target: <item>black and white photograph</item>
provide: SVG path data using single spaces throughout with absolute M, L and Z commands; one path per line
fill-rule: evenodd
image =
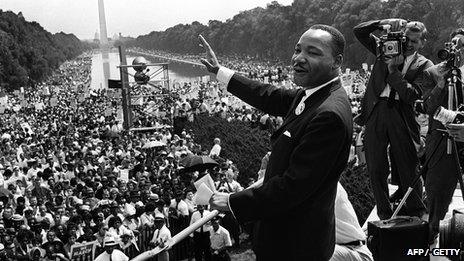
M 0 0 L 0 261 L 464 261 L 464 85 L 464 0 L 168 0 Z

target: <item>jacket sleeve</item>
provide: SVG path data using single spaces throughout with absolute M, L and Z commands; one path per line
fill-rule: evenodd
M 249 79 L 236 73 L 232 77 L 229 82 L 227 89 L 231 93 L 250 105 L 274 116 L 280 116 L 284 117 L 290 109 L 293 101 L 297 94 L 297 90 L 289 90 L 281 88 L 255 81 Z
M 333 168 L 340 161 L 340 157 L 344 157 L 345 162 L 349 158 L 344 145 L 349 144 L 351 138 L 345 126 L 339 116 L 332 112 L 323 112 L 317 116 L 307 125 L 305 133 L 294 149 L 290 157 L 289 167 L 280 175 L 276 175 L 265 181 L 261 187 L 244 190 L 230 195 L 229 201 L 231 210 L 239 222 L 247 222 L 272 217 L 276 215 L 288 213 L 288 211 L 294 209 L 303 202 L 308 200 L 325 187 L 332 182 L 336 183 L 339 177 L 333 174 Z
M 366 22 L 360 24 L 355 27 L 354 27 L 353 31 L 355 36 L 361 44 L 363 44 L 369 51 L 375 55 L 376 55 L 377 51 L 377 42 L 378 38 L 372 34 L 375 31 L 379 29 L 379 26 L 380 20 L 376 20 L 372 21 Z
M 438 86 L 438 84 L 436 80 L 432 74 L 431 70 L 426 70 L 423 76 L 423 80 L 420 86 L 421 90 L 423 94 L 424 108 L 428 115 L 433 115 L 439 106 L 441 102 L 447 94 L 446 88 Z
M 391 87 L 397 91 L 399 96 L 401 100 L 409 104 L 413 103 L 417 100 L 421 98 L 422 92 L 420 87 L 424 79 L 424 71 L 434 65 L 430 60 L 426 60 L 426 62 L 420 66 L 418 74 L 416 78 L 413 83 L 409 83 L 406 79 L 404 79 L 401 72 L 397 70 L 395 72 L 388 74 L 386 81 Z

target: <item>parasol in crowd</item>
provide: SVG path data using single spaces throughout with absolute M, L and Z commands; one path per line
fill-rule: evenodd
M 150 141 L 144 144 L 142 148 L 145 149 L 153 148 L 157 147 L 161 147 L 166 146 L 166 144 L 160 141 L 158 141 L 154 140 L 156 141 Z
M 211 158 L 207 156 L 202 156 L 190 154 L 191 155 L 188 155 L 180 161 L 180 164 L 185 167 L 180 171 L 185 172 L 187 172 L 200 171 L 212 168 L 219 165 L 218 164 L 217 162 Z
M 110 138 L 120 138 L 120 135 L 117 133 L 113 131 L 107 131 L 104 135 L 105 137 Z
M 9 190 L 3 187 L 0 187 L 0 198 L 5 198 L 3 197 L 9 198 L 12 194 Z

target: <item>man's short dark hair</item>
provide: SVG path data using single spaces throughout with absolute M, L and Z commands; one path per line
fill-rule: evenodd
M 345 42 L 346 42 L 344 37 L 342 33 L 335 28 L 331 26 L 322 24 L 318 24 L 311 26 L 310 29 L 317 30 L 322 30 L 328 32 L 332 37 L 332 52 L 333 56 L 336 56 L 340 54 L 342 55 L 344 54 Z
M 464 28 L 459 28 L 455 30 L 451 33 L 451 38 L 453 38 L 457 35 L 463 35 L 464 37 Z

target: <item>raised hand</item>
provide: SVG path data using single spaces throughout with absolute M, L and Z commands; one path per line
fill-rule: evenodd
M 404 63 L 404 56 L 402 55 L 397 55 L 399 56 L 392 57 L 387 59 L 386 62 L 387 63 L 389 72 L 391 73 L 395 70 L 398 70 L 398 67 L 399 65 Z
M 199 34 L 199 38 L 201 42 L 200 46 L 204 48 L 206 52 L 206 55 L 207 59 L 204 59 L 204 58 L 200 60 L 206 67 L 208 71 L 212 73 L 217 74 L 217 73 L 219 69 L 219 64 L 216 56 L 214 52 L 208 43 L 201 34 L 200 36 Z
M 225 211 L 230 211 L 230 209 L 228 203 L 229 194 L 227 193 L 217 192 L 213 194 L 209 202 L 210 204 L 211 209 L 218 209 L 216 210 L 227 212 Z

